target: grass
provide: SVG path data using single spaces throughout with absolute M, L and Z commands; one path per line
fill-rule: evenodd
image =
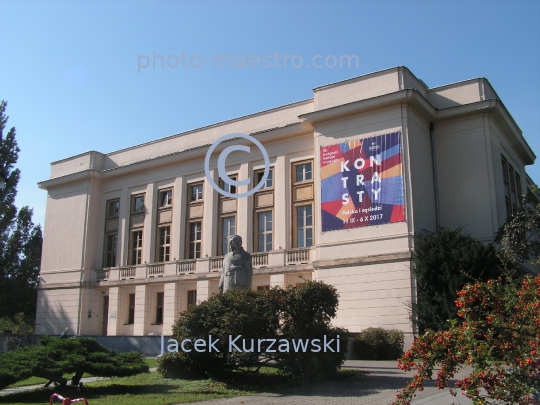
M 140 405 L 173 404 L 254 394 L 258 392 L 274 391 L 299 385 L 277 373 L 273 368 L 266 367 L 258 374 L 238 374 L 238 378 L 234 378 L 229 381 L 199 380 L 178 380 L 162 378 L 157 372 L 153 372 L 130 377 L 118 378 L 86 384 L 82 391 L 71 388 L 60 390 L 41 389 L 0 397 L 0 404 L 7 405 L 27 405 L 46 404 L 53 392 L 72 398 L 85 397 L 91 405 Z M 356 370 L 341 370 L 336 379 L 349 381 L 364 374 L 363 372 Z
M 38 377 L 30 377 L 30 378 L 23 380 L 17 382 L 5 388 L 12 388 L 28 386 L 37 385 L 42 385 L 47 384 L 48 380 Z M 157 367 L 157 359 L 151 358 L 153 359 L 145 359 L 145 361 L 150 368 Z M 63 377 L 69 380 L 72 377 L 73 373 L 66 373 Z M 91 377 L 92 375 L 88 373 L 84 373 L 83 377 Z

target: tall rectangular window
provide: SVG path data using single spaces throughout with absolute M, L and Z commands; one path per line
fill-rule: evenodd
M 191 222 L 189 225 L 189 250 L 188 255 L 190 259 L 201 258 L 202 235 L 201 222 Z
M 187 184 L 187 207 L 186 211 L 187 219 L 185 245 L 185 252 L 184 257 L 190 259 L 200 258 L 202 249 L 202 225 L 204 209 L 203 198 L 203 183 L 201 182 Z
M 129 298 L 128 315 L 128 320 L 127 324 L 131 325 L 134 324 L 135 306 L 135 294 L 129 294 Z
M 265 252 L 273 250 L 273 217 L 274 195 L 274 189 L 273 174 L 274 168 L 270 168 L 265 182 L 262 188 L 255 193 L 253 202 L 254 210 L 254 237 L 253 250 L 260 252 Z M 254 188 L 262 181 L 264 174 L 264 170 L 256 170 L 255 174 Z
M 106 260 L 105 267 L 115 267 L 116 265 L 117 238 L 117 234 L 106 235 Z
M 189 308 L 193 306 L 196 306 L 197 295 L 197 291 L 195 290 L 189 290 L 191 291 L 187 291 L 187 307 Z
M 128 264 L 133 265 L 143 264 L 142 252 L 143 254 L 143 233 L 144 219 L 146 214 L 144 202 L 145 198 L 145 194 L 131 195 L 130 234 L 128 260 Z
M 292 231 L 293 241 L 293 247 L 298 248 L 307 248 L 313 246 L 314 242 L 314 232 L 313 209 L 314 201 L 313 160 L 298 162 L 293 163 L 292 172 L 292 201 L 293 227 Z
M 131 239 L 131 247 L 132 245 L 131 254 L 131 265 L 135 265 L 142 264 L 142 258 L 143 240 L 142 238 L 143 234 L 142 230 L 132 232 Z
M 103 267 L 116 267 L 117 239 L 119 218 L 119 200 L 111 200 L 106 202 L 105 236 L 104 251 L 103 263 Z
M 166 262 L 170 261 L 171 249 L 171 236 L 173 193 L 173 189 L 161 189 L 158 194 L 158 206 L 156 222 L 157 231 L 156 234 L 156 253 L 155 257 L 158 262 Z
M 296 239 L 298 248 L 309 247 L 313 246 L 313 226 L 312 209 L 312 205 L 307 205 L 305 206 L 300 206 L 296 208 L 297 212 L 296 218 L 297 220 L 296 227 L 297 237 Z
M 171 237 L 170 230 L 170 226 L 166 226 L 168 227 L 163 227 L 159 228 L 159 251 L 158 262 L 166 262 L 170 260 Z
M 236 234 L 236 217 L 225 217 L 221 219 L 222 223 L 221 224 L 221 250 L 220 254 L 223 255 L 227 254 L 229 249 L 228 246 L 229 237 Z
M 521 180 L 519 175 L 515 169 L 508 162 L 506 158 L 502 155 L 502 163 L 503 177 L 505 197 L 505 205 L 507 217 L 509 217 L 516 213 L 520 202 L 521 196 Z
M 156 298 L 156 319 L 155 323 L 158 324 L 163 324 L 163 301 L 164 293 L 162 292 L 158 292 Z
M 271 251 L 273 248 L 273 215 L 272 211 L 266 211 L 257 213 L 258 220 L 257 223 L 257 242 L 258 252 L 262 252 Z

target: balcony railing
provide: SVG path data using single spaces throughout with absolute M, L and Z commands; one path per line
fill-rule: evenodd
M 109 279 L 110 275 L 110 270 L 108 269 L 100 269 L 96 270 L 96 281 L 106 281 Z
M 195 273 L 195 266 L 196 262 L 195 258 L 190 260 L 178 261 L 176 264 L 176 274 L 178 275 L 191 273 Z
M 146 264 L 134 265 L 101 269 L 96 269 L 93 273 L 93 281 L 98 282 L 117 280 L 124 280 L 141 279 L 159 277 L 172 277 L 176 275 L 180 275 L 202 273 L 220 272 L 223 267 L 224 256 L 212 257 Z M 301 248 L 297 249 L 277 250 L 266 252 L 257 252 L 252 254 L 252 266 L 259 269 L 267 267 L 277 268 L 285 266 L 291 266 L 310 263 L 312 259 L 312 248 Z
M 265 253 L 256 253 L 252 254 L 252 265 L 255 266 L 267 266 L 268 264 L 268 253 L 264 252 Z
M 120 270 L 120 279 L 134 279 L 136 274 L 136 267 L 134 266 L 130 266 L 126 267 L 121 267 Z
M 147 277 L 156 277 L 154 276 L 162 277 L 164 273 L 164 266 L 163 262 L 158 264 L 152 264 L 147 266 Z
M 309 262 L 310 260 L 310 249 L 289 249 L 291 250 L 286 250 L 286 263 L 287 265 L 294 264 L 304 264 Z
M 221 271 L 223 268 L 223 256 L 219 256 L 221 257 L 214 257 L 210 259 L 210 271 L 213 272 Z

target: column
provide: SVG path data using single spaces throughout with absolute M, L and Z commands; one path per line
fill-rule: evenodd
M 156 220 L 156 201 L 157 199 L 155 195 L 156 191 L 155 183 L 151 183 L 147 185 L 144 202 L 145 206 L 145 213 L 143 233 L 143 263 L 151 263 L 155 262 L 155 238 L 156 228 L 155 224 Z
M 183 258 L 186 232 L 185 231 L 186 216 L 185 209 L 186 205 L 185 196 L 186 194 L 184 188 L 185 184 L 182 177 L 180 177 L 175 179 L 173 193 L 173 208 L 171 230 L 172 241 L 171 254 L 173 260 L 179 260 Z
M 137 285 L 135 288 L 135 306 L 134 329 L 134 336 L 142 336 L 146 335 L 147 328 L 148 308 L 148 302 L 147 285 Z
M 128 258 L 129 250 L 130 205 L 131 201 L 130 194 L 128 188 L 123 188 L 120 197 L 119 218 L 117 242 L 117 264 L 120 266 L 126 266 Z
M 119 287 L 110 287 L 109 290 L 109 306 L 108 313 L 107 336 L 115 336 L 119 335 L 119 319 L 121 319 L 122 313 L 121 315 L 120 306 L 121 302 L 119 294 Z
M 179 314 L 179 303 L 180 291 L 178 283 L 165 283 L 164 286 L 164 301 L 163 330 L 163 334 L 168 336 L 172 335 L 172 327 L 175 322 L 178 318 Z
M 210 290 L 210 281 L 208 280 L 198 280 L 197 283 L 197 301 L 204 301 L 208 299 L 209 298 Z
M 238 198 L 237 201 L 236 228 L 236 234 L 241 236 L 243 240 L 243 246 L 245 250 L 252 251 L 252 245 L 251 241 L 253 237 L 253 233 L 249 231 L 249 222 L 252 222 L 252 214 L 249 209 L 249 203 L 252 199 L 252 197 L 244 198 Z M 251 172 L 249 163 L 242 163 L 238 173 L 238 180 L 243 180 L 254 176 Z M 241 186 L 238 188 L 240 193 L 244 193 L 252 188 L 253 178 L 248 185 Z
M 202 231 L 202 242 L 201 257 L 209 256 L 209 257 L 217 255 L 217 229 L 218 231 L 217 216 L 217 193 L 207 179 L 206 181 L 205 179 L 203 189 L 203 208 Z M 211 170 L 210 173 L 216 184 L 219 184 L 218 177 L 216 174 L 216 170 Z
M 276 251 L 280 247 L 283 249 L 290 247 L 289 241 L 291 232 L 290 205 L 290 174 L 287 166 L 288 160 L 285 156 L 277 156 L 274 168 L 274 231 L 273 235 L 274 239 L 274 248 Z

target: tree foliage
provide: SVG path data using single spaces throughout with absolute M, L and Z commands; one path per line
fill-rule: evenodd
M 523 195 L 518 211 L 501 227 L 496 236 L 496 240 L 500 245 L 499 255 L 507 268 L 514 271 L 520 271 L 523 264 L 532 263 L 538 264 L 540 256 L 540 204 L 534 205 L 526 195 Z
M 347 347 L 345 330 L 334 327 L 329 322 L 335 317 L 338 304 L 338 296 L 335 288 L 320 282 L 307 282 L 283 289 L 277 287 L 266 291 L 231 291 L 216 295 L 183 313 L 173 327 L 173 336 L 179 343 L 188 338 L 193 342 L 198 339 L 208 340 L 208 336 L 220 340 L 215 346 L 220 352 L 211 351 L 197 352 L 189 342 L 185 346 L 191 352 L 184 352 L 180 348 L 178 353 L 164 355 L 159 362 L 160 373 L 168 377 L 197 378 L 208 376 L 221 378 L 234 370 L 255 371 L 261 366 L 271 361 L 285 374 L 298 379 L 308 378 L 315 379 L 335 373 L 345 359 Z M 282 339 L 292 342 L 291 340 L 322 339 L 326 335 L 328 341 L 340 337 L 340 352 L 329 352 L 294 351 L 292 344 L 288 352 L 276 351 Z M 239 335 L 247 342 L 254 341 L 253 351 L 244 351 L 239 341 L 240 351 L 235 350 L 229 351 L 229 336 L 235 337 Z M 267 352 L 270 343 L 267 339 L 275 339 L 274 352 Z M 334 340 L 333 348 L 337 349 L 337 340 Z M 246 349 L 251 349 L 251 344 L 247 343 Z M 265 339 L 259 346 L 259 339 Z
M 457 291 L 461 290 L 465 284 L 477 281 L 486 281 L 501 275 L 500 264 L 495 248 L 492 244 L 484 244 L 467 235 L 462 233 L 460 228 L 454 230 L 447 228 L 443 228 L 436 232 L 424 231 L 415 239 L 415 246 L 413 258 L 414 264 L 413 271 L 416 277 L 418 289 L 417 296 L 416 314 L 420 331 L 427 329 L 440 330 L 445 329 L 448 320 L 457 318 L 457 311 L 454 304 L 457 297 Z
M 429 331 L 414 342 L 412 346 L 398 362 L 398 367 L 404 371 L 418 370 L 413 379 L 398 397 L 394 404 L 410 404 L 415 392 L 423 389 L 423 381 L 431 378 L 436 367 L 440 367 L 435 384 L 440 388 L 448 387 L 448 382 L 463 365 L 471 366 L 474 370 L 455 384 L 460 389 L 477 404 L 538 404 L 540 391 L 540 275 L 533 279 L 528 277 L 523 280 L 521 287 L 501 279 L 467 285 L 459 294 L 456 305 L 460 322 L 454 320 L 446 331 Z
M 42 235 L 40 225 L 35 226 L 32 221 L 32 209 L 26 206 L 18 210 L 14 204 L 17 191 L 17 187 L 20 177 L 20 170 L 15 168 L 20 150 L 17 145 L 15 128 L 11 128 L 4 137 L 4 131 L 8 118 L 5 114 L 7 103 L 3 100 L 0 104 L 0 134 L 3 139 L 0 149 L 0 172 L 6 179 L 6 185 L 0 189 L 0 318 L 5 317 L 15 320 L 17 315 L 23 312 L 26 322 L 32 322 L 35 318 L 35 313 L 37 294 L 36 289 L 39 278 L 39 270 L 41 255 Z
M 86 338 L 62 338 L 42 336 L 38 346 L 27 347 L 0 354 L 0 389 L 17 381 L 23 380 L 32 376 L 39 377 L 65 385 L 67 380 L 62 376 L 67 373 L 74 373 L 71 381 L 72 385 L 77 385 L 85 372 L 98 376 L 108 377 L 113 376 L 129 376 L 150 371 L 148 367 L 140 353 L 136 352 L 124 353 L 118 353 L 99 344 L 94 339 Z

